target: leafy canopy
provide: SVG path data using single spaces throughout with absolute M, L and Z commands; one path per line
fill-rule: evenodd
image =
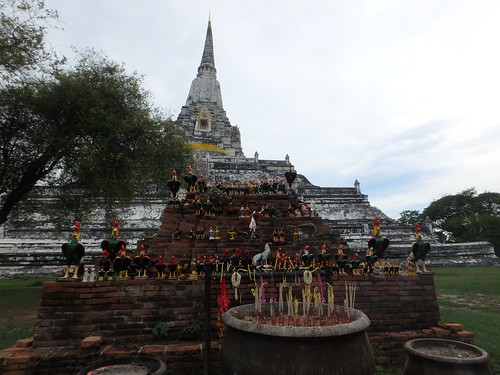
M 180 131 L 166 115 L 151 105 L 149 93 L 142 88 L 142 78 L 136 73 L 128 73 L 123 65 L 109 60 L 106 56 L 90 51 L 81 53 L 75 66 L 71 67 L 53 59 L 51 52 L 47 52 L 44 41 L 47 20 L 57 18 L 57 13 L 44 9 L 43 1 L 29 0 L 0 0 L 1 24 L 9 27 L 0 31 L 0 73 L 8 78 L 0 86 L 0 224 L 5 222 L 13 210 L 19 208 L 36 186 L 55 188 L 56 210 L 62 211 L 68 222 L 80 217 L 75 212 L 90 211 L 97 206 L 109 211 L 117 200 L 127 201 L 137 194 L 166 193 L 165 181 L 173 168 L 183 169 L 191 158 L 191 152 Z

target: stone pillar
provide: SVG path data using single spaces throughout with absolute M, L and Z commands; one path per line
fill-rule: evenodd
M 360 185 L 359 181 L 356 179 L 354 183 L 354 187 L 356 188 L 356 192 L 357 194 L 361 194 Z

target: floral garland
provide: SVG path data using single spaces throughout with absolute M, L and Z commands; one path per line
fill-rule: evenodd
M 218 328 L 218 337 L 219 341 L 222 341 L 224 334 L 225 330 L 225 326 L 221 319 L 223 313 L 228 310 L 230 305 L 230 301 L 227 296 L 226 281 L 224 277 L 222 277 L 221 282 L 221 288 L 219 296 L 217 298 L 218 310 L 217 321 L 216 325 Z

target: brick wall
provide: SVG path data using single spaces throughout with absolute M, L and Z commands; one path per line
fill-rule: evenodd
M 105 358 L 140 354 L 154 356 L 166 362 L 169 369 L 178 374 L 201 373 L 203 368 L 204 280 L 174 280 L 154 279 L 150 280 L 123 280 L 89 283 L 68 281 L 64 282 L 48 282 L 44 284 L 36 331 L 31 348 L 14 348 L 0 352 L 0 371 L 7 375 L 68 374 L 94 361 Z M 440 319 L 433 278 L 433 273 L 410 276 L 334 276 L 333 280 L 336 304 L 342 304 L 345 296 L 345 283 L 354 282 L 358 284 L 355 307 L 365 313 L 371 320 L 368 335 L 378 363 L 402 363 L 404 359 L 403 345 L 408 340 L 419 337 L 436 337 L 435 331 L 429 329 L 436 326 Z M 220 279 L 214 275 L 211 285 L 210 298 L 212 368 L 218 369 L 217 320 L 217 296 L 220 291 Z M 252 303 L 251 289 L 256 285 L 247 278 L 243 278 L 238 290 L 243 303 Z M 153 329 L 157 323 L 165 323 L 169 328 L 166 340 L 157 340 L 153 334 Z M 197 324 L 203 329 L 198 335 L 188 336 L 182 333 L 183 328 Z M 233 307 L 240 302 L 234 300 L 234 289 L 228 274 L 227 279 L 227 292 Z M 90 336 L 99 336 L 97 343 L 87 347 L 81 342 Z M 263 278 L 267 286 L 271 285 L 269 274 Z M 299 286 L 294 286 L 294 296 L 299 296 Z M 271 289 L 266 287 L 266 299 L 271 297 Z M 295 278 L 289 276 L 287 282 L 294 284 Z M 281 276 L 275 278 L 276 287 Z M 465 339 L 472 341 L 471 333 Z M 279 296 L 275 288 L 274 297 Z
M 79 346 L 82 340 L 91 334 L 105 337 L 106 343 L 123 344 L 133 343 L 144 344 L 153 340 L 152 330 L 157 323 L 164 323 L 169 327 L 168 338 L 173 341 L 183 340 L 181 332 L 184 327 L 195 324 L 203 325 L 203 280 L 128 280 L 91 283 L 77 282 L 46 282 L 43 287 L 43 293 L 34 340 L 34 347 Z M 359 276 L 339 277 L 333 278 L 336 304 L 342 304 L 345 297 L 345 282 L 356 282 L 358 286 L 355 307 L 365 313 L 371 320 L 369 331 L 380 332 L 390 331 L 397 332 L 427 328 L 436 325 L 440 318 L 432 274 L 401 277 L 397 276 L 365 277 Z M 253 297 L 250 290 L 256 286 L 248 279 L 243 279 L 238 291 L 242 296 L 242 303 L 252 303 Z M 211 316 L 213 325 L 216 318 L 216 297 L 219 293 L 220 285 L 217 280 L 212 282 L 211 295 Z M 234 291 L 228 278 L 227 285 L 229 298 L 234 300 Z M 300 297 L 300 286 L 294 286 L 295 297 Z M 272 292 L 269 286 L 265 293 L 268 299 Z M 270 285 L 270 279 L 266 276 L 264 280 Z M 277 287 L 273 296 L 278 297 Z M 289 277 L 288 282 L 293 283 L 294 279 Z M 276 287 L 281 278 L 276 278 Z M 240 301 L 232 301 L 233 306 Z

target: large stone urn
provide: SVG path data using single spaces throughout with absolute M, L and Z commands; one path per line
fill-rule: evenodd
M 466 343 L 454 340 L 442 339 L 425 338 L 423 339 L 416 339 L 406 342 L 405 347 L 407 358 L 405 364 L 405 374 L 408 375 L 485 375 L 490 374 L 488 367 L 488 363 L 490 358 L 487 352 L 476 346 Z
M 224 374 L 229 375 L 281 374 L 285 375 L 328 374 L 350 374 L 363 375 L 373 374 L 375 368 L 373 351 L 367 337 L 366 330 L 371 323 L 366 315 L 359 311 L 351 308 L 349 311 L 352 322 L 325 326 L 297 326 L 261 324 L 240 318 L 242 316 L 255 314 L 254 305 L 245 305 L 229 309 L 221 319 L 227 325 L 222 345 L 222 365 Z M 262 315 L 270 314 L 270 303 L 262 305 Z M 336 313 L 340 315 L 346 313 L 343 306 L 335 306 Z

